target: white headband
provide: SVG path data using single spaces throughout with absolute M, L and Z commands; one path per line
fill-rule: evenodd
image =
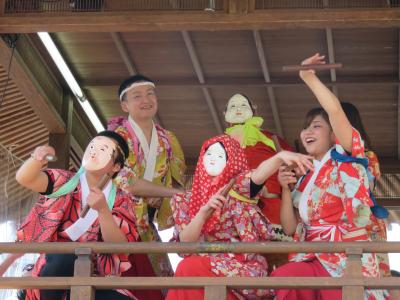
M 143 86 L 148 85 L 153 87 L 154 88 L 155 88 L 155 84 L 153 82 L 147 81 L 143 81 L 141 82 L 136 82 L 132 84 L 123 90 L 120 95 L 120 101 L 122 101 L 124 95 L 130 90 L 134 88 L 139 86 Z

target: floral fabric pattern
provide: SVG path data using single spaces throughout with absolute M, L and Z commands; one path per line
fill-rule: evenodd
M 295 235 L 295 240 L 302 241 L 366 241 L 370 240 L 366 227 L 371 224 L 372 214 L 370 208 L 373 204 L 369 196 L 369 181 L 365 168 L 359 164 L 353 163 L 343 163 L 330 159 L 322 167 L 307 198 L 307 222 L 300 222 Z M 292 256 L 291 261 L 304 261 L 316 257 L 333 278 L 343 276 L 346 265 L 347 256 L 343 253 L 299 253 Z M 362 254 L 362 272 L 365 277 L 380 277 L 376 254 Z M 365 154 L 362 140 L 358 132 L 353 128 L 352 156 L 363 158 Z M 309 172 L 297 186 L 292 194 L 294 206 L 298 207 L 301 195 L 313 172 Z M 365 300 L 379 300 L 388 299 L 387 291 L 379 290 L 365 290 Z M 338 141 L 335 146 L 336 150 L 342 154 L 346 153 Z
M 70 238 L 64 231 L 78 219 L 82 210 L 81 199 L 81 187 L 79 183 L 74 192 L 70 194 L 56 198 L 48 198 L 41 196 L 39 200 L 32 209 L 23 223 L 17 232 L 17 240 L 24 242 L 71 242 Z M 139 240 L 139 235 L 136 229 L 135 220 L 135 215 L 131 201 L 128 195 L 118 188 L 112 214 L 116 223 L 120 228 L 129 242 L 134 242 Z M 99 276 L 120 276 L 122 272 L 128 270 L 131 266 L 128 259 L 128 255 L 124 254 L 95 254 L 93 258 L 95 270 L 94 273 Z M 46 170 L 54 184 L 54 192 L 75 175 L 72 172 L 55 169 Z M 103 242 L 98 218 L 87 231 L 76 241 L 81 242 Z M 36 263 L 31 276 L 39 276 L 41 270 L 46 262 L 44 254 L 41 254 Z M 37 300 L 40 299 L 39 290 L 27 290 L 27 299 Z M 133 299 L 136 299 L 128 290 L 117 290 Z

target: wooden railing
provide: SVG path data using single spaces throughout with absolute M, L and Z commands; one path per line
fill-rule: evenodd
M 132 243 L 115 244 L 111 243 L 0 243 L 0 253 L 75 253 L 78 257 L 75 263 L 75 272 L 74 277 L 53 277 L 39 278 L 25 277 L 21 278 L 9 277 L 0 277 L 0 289 L 24 289 L 28 288 L 45 289 L 71 289 L 71 300 L 93 300 L 94 289 L 115 289 L 119 288 L 140 289 L 189 288 L 205 288 L 205 300 L 219 300 L 226 299 L 227 288 L 233 289 L 250 288 L 288 288 L 292 289 L 315 288 L 342 288 L 344 300 L 351 300 L 364 299 L 364 289 L 400 289 L 400 278 L 389 277 L 383 278 L 366 278 L 361 275 L 361 253 L 385 253 L 394 252 L 400 253 L 400 242 L 353 242 L 331 243 L 320 242 L 306 243 L 264 242 L 266 243 Z M 329 277 L 319 278 L 305 278 L 297 277 L 275 278 L 266 277 L 260 278 L 238 277 L 223 278 L 191 277 L 178 277 L 174 278 L 166 277 L 91 277 L 92 269 L 90 257 L 92 253 L 223 253 L 288 253 L 297 252 L 330 253 L 345 252 L 348 256 L 348 262 L 344 277 L 338 278 Z

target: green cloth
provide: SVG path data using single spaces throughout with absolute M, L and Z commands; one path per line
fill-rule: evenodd
M 80 177 L 85 171 L 86 170 L 82 167 L 81 167 L 76 174 L 56 191 L 50 195 L 46 195 L 47 198 L 58 198 L 58 197 L 66 195 L 74 191 L 78 184 L 80 179 Z M 109 208 L 111 211 L 113 207 L 115 202 L 116 194 L 116 187 L 112 182 L 112 186 L 109 194 L 106 200 Z
M 242 148 L 249 146 L 253 146 L 260 142 L 270 147 L 276 151 L 276 149 L 274 141 L 266 136 L 260 129 L 260 128 L 264 121 L 262 117 L 253 117 L 247 120 L 246 120 L 244 124 L 238 124 L 233 126 L 226 129 L 225 133 L 231 136 L 234 136 L 239 138 Z

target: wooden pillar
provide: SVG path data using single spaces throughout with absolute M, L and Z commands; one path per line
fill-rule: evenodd
M 5 8 L 6 0 L 0 0 L 0 15 L 4 15 L 5 13 Z
M 346 249 L 347 258 L 347 262 L 344 277 L 349 279 L 353 278 L 362 278 L 362 264 L 361 260 L 362 254 L 362 250 L 363 249 L 359 248 Z M 343 300 L 349 300 L 364 299 L 364 286 L 344 286 L 342 292 L 343 290 Z
M 206 286 L 205 289 L 205 300 L 226 300 L 227 298 L 227 290 L 226 286 Z
M 77 256 L 74 267 L 74 277 L 89 277 L 92 275 L 93 267 L 91 256 L 92 252 L 90 248 L 78 248 L 74 251 Z M 71 286 L 71 295 L 70 300 L 94 300 L 94 288 L 91 286 Z
M 52 168 L 69 169 L 70 153 L 70 143 L 72 131 L 73 102 L 73 97 L 69 94 L 64 94 L 62 106 L 61 116 L 66 126 L 65 133 L 50 133 L 49 138 L 49 145 L 55 148 L 56 154 L 58 160 L 55 162 L 49 163 L 49 167 Z
M 249 4 L 249 0 L 229 0 L 229 7 L 228 12 L 231 14 L 245 14 L 248 12 Z

